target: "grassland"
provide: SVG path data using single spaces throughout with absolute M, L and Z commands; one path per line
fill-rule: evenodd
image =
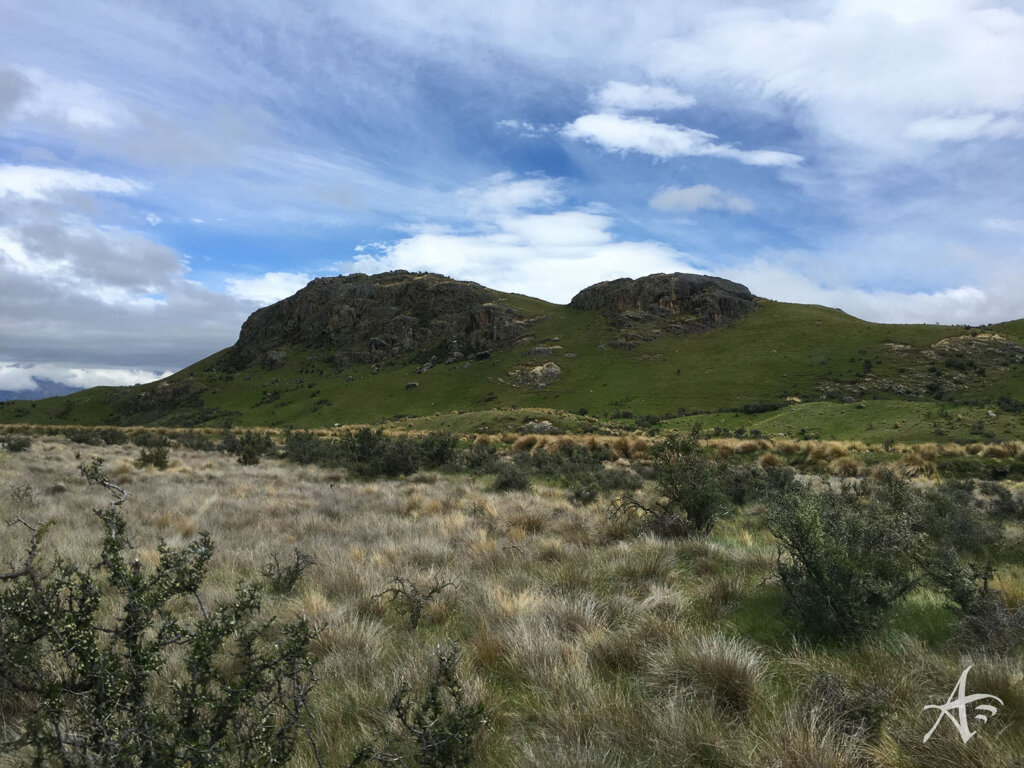
M 920 587 L 872 635 L 853 643 L 809 642 L 784 608 L 785 594 L 772 577 L 777 551 L 755 504 L 737 508 L 702 541 L 619 535 L 607 517 L 608 497 L 583 505 L 572 504 L 558 484 L 537 484 L 531 492 L 494 494 L 489 476 L 420 473 L 400 480 L 354 482 L 343 471 L 296 465 L 272 458 L 244 468 L 231 455 L 174 448 L 166 471 L 137 467 L 138 447 L 130 445 L 84 446 L 59 437 L 36 438 L 27 452 L 0 455 L 0 512 L 52 523 L 46 550 L 83 563 L 94 558 L 100 534 L 90 511 L 106 500 L 77 476 L 76 465 L 95 455 L 131 494 L 125 508 L 141 563 L 152 566 L 160 539 L 179 546 L 202 529 L 210 532 L 217 547 L 206 589 L 208 603 L 229 598 L 237 581 L 254 578 L 271 555 L 288 556 L 294 547 L 313 555 L 319 564 L 301 580 L 298 593 L 266 607 L 282 615 L 304 615 L 321 630 L 314 649 L 321 677 L 313 698 L 314 730 L 326 766 L 346 765 L 358 745 L 388 724 L 387 702 L 403 680 L 418 685 L 428 677 L 436 644 L 459 641 L 466 689 L 488 714 L 477 761 L 480 766 L 789 766 L 951 768 L 1009 766 L 1024 753 L 1024 658 L 992 655 L 957 642 L 955 614 L 936 592 Z M 997 694 L 1004 703 L 967 745 L 948 723 L 922 744 L 936 717 L 924 705 L 943 703 L 968 664 L 971 691 Z M 713 443 L 719 455 L 802 457 L 823 467 L 860 449 L 850 445 L 732 440 Z M 395 605 L 374 598 L 398 576 L 428 584 L 434 576 L 457 583 L 430 602 L 415 630 Z M 1002 564 L 996 579 L 1013 607 L 1024 601 L 1024 531 L 1014 522 L 1003 531 L 1016 555 Z M 834 710 L 857 703 L 884 702 L 884 725 L 876 734 L 851 726 L 849 715 Z M 640 468 L 646 440 L 636 437 L 619 439 L 621 460 Z M 0 563 L 15 558 L 25 543 L 12 530 L 0 539 Z M 935 445 L 919 458 L 933 461 L 968 449 Z M 543 439 L 517 450 L 544 450 Z M 314 765 L 304 752 L 295 765 Z M 920 448 L 889 456 L 895 462 Z M 864 457 L 881 449 L 864 445 Z
M 217 372 L 220 352 L 170 377 L 166 382 L 126 389 L 96 388 L 64 398 L 0 404 L 0 423 L 138 424 L 327 427 L 336 424 L 408 423 L 409 428 L 449 428 L 467 432 L 512 428 L 538 411 L 555 414 L 565 429 L 583 430 L 595 424 L 633 428 L 635 418 L 682 419 L 668 425 L 681 426 L 691 417 L 713 424 L 798 436 L 800 430 L 836 439 L 907 440 L 1016 438 L 1024 426 L 1024 368 L 969 342 L 996 334 L 1008 344 L 1024 344 L 1024 321 L 977 329 L 954 326 L 873 324 L 832 309 L 767 301 L 732 325 L 694 336 L 660 334 L 630 350 L 615 347 L 616 332 L 598 312 L 578 310 L 516 295 L 503 298 L 533 320 L 528 336 L 511 349 L 497 351 L 490 359 L 434 367 L 420 374 L 417 358 L 374 371 L 370 366 L 331 367 L 324 350 L 290 348 L 283 366 L 270 371 L 258 366 L 235 373 Z M 562 374 L 542 388 L 516 382 L 514 371 L 548 362 L 558 364 Z M 767 404 L 775 407 L 770 413 L 757 412 Z

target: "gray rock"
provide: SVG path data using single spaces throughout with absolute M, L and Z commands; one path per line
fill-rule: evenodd
M 253 313 L 243 326 L 238 340 L 225 358 L 225 368 L 238 370 L 261 360 L 270 350 L 291 345 L 321 350 L 339 365 L 390 363 L 414 354 L 424 361 L 434 354 L 439 359 L 484 359 L 493 350 L 513 345 L 529 325 L 521 313 L 505 304 L 498 293 L 476 283 L 457 281 L 435 274 L 397 271 L 370 276 L 358 274 L 316 279 L 292 296 Z
M 756 299 L 745 286 L 718 277 L 679 273 L 669 274 L 656 274 L 636 279 L 625 278 L 596 284 L 585 289 L 576 295 L 569 304 L 574 308 L 601 311 L 613 326 L 622 327 L 641 325 L 670 319 L 673 333 L 696 333 L 719 327 L 744 316 L 756 307 Z

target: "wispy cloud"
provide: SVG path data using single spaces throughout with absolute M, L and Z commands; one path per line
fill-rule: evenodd
M 690 108 L 696 104 L 696 99 L 689 95 L 683 94 L 670 87 L 643 84 L 639 85 L 616 81 L 610 81 L 592 99 L 596 106 L 605 111 L 620 112 L 669 110 Z
M 233 277 L 226 280 L 227 292 L 232 296 L 247 301 L 255 302 L 261 305 L 267 305 L 288 297 L 305 286 L 311 279 L 309 275 L 304 274 L 277 272 L 271 272 L 255 278 L 237 278 Z
M 565 137 L 591 142 L 610 152 L 637 152 L 663 159 L 686 156 L 701 156 L 728 159 L 755 166 L 795 166 L 803 159 L 796 154 L 773 150 L 742 150 L 728 144 L 717 143 L 715 134 L 692 128 L 665 124 L 643 117 L 625 117 L 615 114 L 589 114 L 578 118 L 563 128 Z
M 755 208 L 754 202 L 745 197 L 728 193 L 713 185 L 702 184 L 684 188 L 670 187 L 661 189 L 650 201 L 650 206 L 657 210 L 668 212 L 693 212 L 701 209 L 716 210 L 727 210 L 738 213 L 751 213 Z

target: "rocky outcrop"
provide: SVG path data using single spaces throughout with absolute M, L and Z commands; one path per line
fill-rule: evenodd
M 527 323 L 518 311 L 502 303 L 499 294 L 478 284 L 453 280 L 436 274 L 395 271 L 371 276 L 360 274 L 315 279 L 291 297 L 253 313 L 244 324 L 238 340 L 225 357 L 225 367 L 238 370 L 256 363 L 271 366 L 284 359 L 278 348 L 295 345 L 317 351 L 336 364 L 380 364 L 413 358 L 418 361 L 436 360 L 446 362 L 485 357 L 490 351 L 512 345 L 523 333 Z
M 756 307 L 756 299 L 745 286 L 720 278 L 694 274 L 675 273 L 671 274 L 656 274 L 636 279 L 625 278 L 596 284 L 583 290 L 572 299 L 571 306 L 586 310 L 597 310 L 603 313 L 613 326 L 623 328 L 653 324 L 663 331 L 686 334 L 701 332 L 722 326 L 743 317 Z

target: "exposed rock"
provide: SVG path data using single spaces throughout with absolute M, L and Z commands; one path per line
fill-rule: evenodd
M 415 389 L 419 387 L 419 383 L 417 382 L 410 382 L 405 385 L 405 390 L 410 390 Z
M 225 368 L 240 369 L 259 361 L 270 351 L 293 345 L 321 350 L 338 365 L 389 363 L 412 357 L 424 362 L 434 355 L 439 359 L 483 359 L 493 350 L 510 346 L 524 333 L 527 323 L 519 312 L 503 303 L 498 293 L 475 283 L 458 281 L 434 274 L 397 271 L 370 276 L 360 274 L 315 279 L 291 297 L 254 312 L 243 325 L 238 341 L 225 356 Z
M 745 286 L 718 277 L 679 273 L 667 274 L 656 274 L 636 279 L 625 278 L 596 284 L 585 289 L 576 295 L 569 304 L 575 308 L 601 311 L 613 326 L 622 327 L 659 323 L 673 333 L 696 333 L 719 327 L 742 317 L 755 308 L 756 299 Z M 644 339 L 622 339 L 624 347 Z
M 286 351 L 279 349 L 274 349 L 265 353 L 261 362 L 263 368 L 270 370 L 279 368 L 283 366 L 287 357 Z
M 524 386 L 539 389 L 546 387 L 561 375 L 562 369 L 556 364 L 552 362 L 546 362 L 541 365 L 535 366 L 524 366 L 515 368 L 509 371 L 513 386 Z
M 549 421 L 547 420 L 529 421 L 520 428 L 519 432 L 523 434 L 555 434 L 559 430 Z

